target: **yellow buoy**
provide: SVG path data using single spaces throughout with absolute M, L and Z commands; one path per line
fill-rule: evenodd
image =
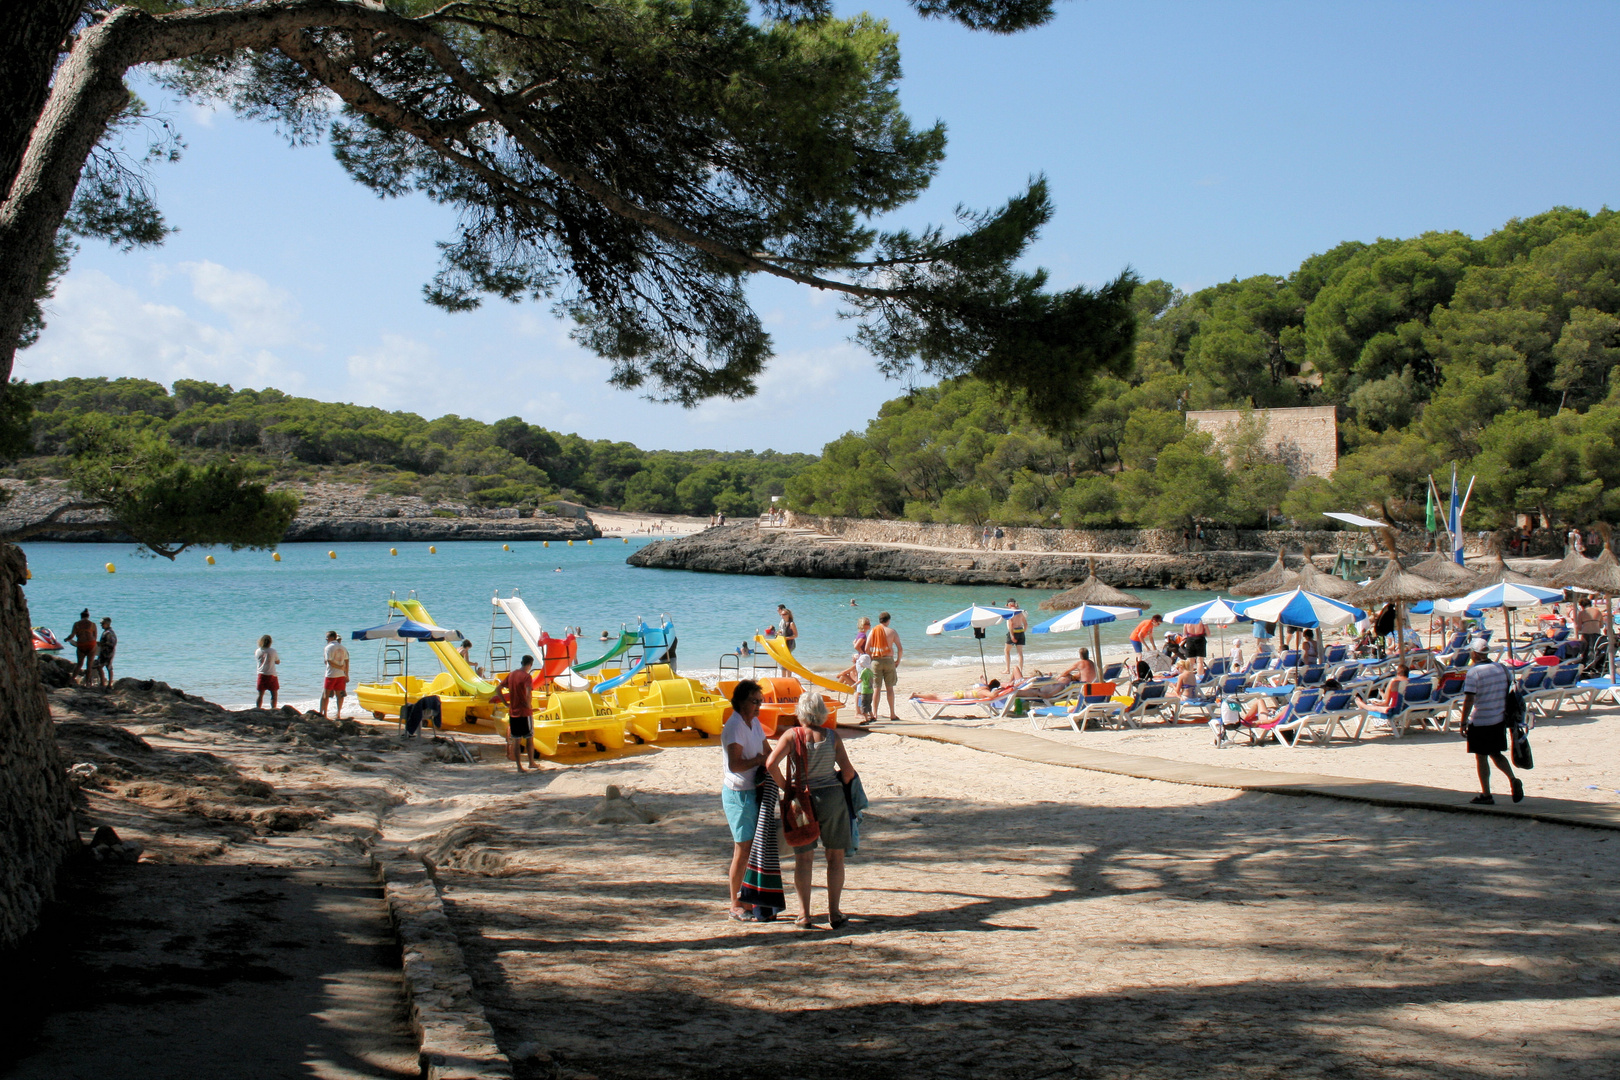
M 571 538 L 570 540 L 567 541 L 567 546 L 573 546 L 574 542 Z
M 623 543 L 628 544 L 628 537 L 623 537 L 625 538 L 621 538 L 623 542 Z
M 32 574 L 31 569 L 26 569 L 26 580 L 32 580 Z
M 511 548 L 509 544 L 503 544 L 503 551 L 511 552 Z
M 436 554 L 436 546 L 430 546 L 429 551 L 430 555 Z
M 279 552 L 274 552 L 272 556 L 273 561 L 279 563 L 281 560 L 281 556 Z
M 588 538 L 586 542 L 588 546 L 593 546 L 594 540 Z
M 548 548 L 549 548 L 549 541 L 543 541 L 543 547 Z
M 397 548 L 392 548 L 391 546 L 390 551 L 390 556 L 397 556 L 398 552 L 397 553 Z
M 115 573 L 116 569 L 114 563 L 109 562 L 105 564 L 105 568 L 108 573 Z
M 329 550 L 328 554 L 330 559 L 335 559 L 337 558 L 335 550 Z
M 206 561 L 207 565 L 215 565 L 216 563 L 215 558 L 211 555 L 206 556 Z

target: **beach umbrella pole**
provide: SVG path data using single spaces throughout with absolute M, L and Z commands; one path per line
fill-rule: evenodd
M 1094 668 L 1100 681 L 1104 666 L 1100 641 L 1100 631 L 1098 625 L 1094 624 L 1091 628 L 1093 647 L 1093 662 Z
M 981 669 L 984 681 L 988 683 L 988 678 L 987 667 L 984 652 L 983 637 L 978 637 L 978 642 L 979 650 L 981 654 Z

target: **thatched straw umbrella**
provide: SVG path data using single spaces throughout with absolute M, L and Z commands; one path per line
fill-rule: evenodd
M 1464 593 L 1486 584 L 1478 573 L 1454 561 L 1443 552 L 1436 551 L 1428 557 L 1408 568 L 1408 572 L 1440 583 L 1461 586 Z
M 1382 574 L 1366 586 L 1353 593 L 1348 601 L 1371 612 L 1388 603 L 1395 603 L 1397 611 L 1396 629 L 1400 662 L 1404 662 L 1405 646 L 1405 604 L 1422 601 L 1445 599 L 1456 595 L 1456 586 L 1439 583 L 1405 570 L 1399 561 L 1398 552 L 1392 533 L 1386 529 L 1380 531 L 1391 556 Z
M 1299 575 L 1287 569 L 1284 560 L 1284 552 L 1279 550 L 1275 563 L 1264 572 L 1232 586 L 1228 591 L 1239 596 L 1253 597 L 1266 595 L 1299 587 Z
M 1611 686 L 1615 685 L 1614 649 L 1613 597 L 1620 594 L 1620 564 L 1613 552 L 1612 529 L 1604 522 L 1597 526 L 1604 536 L 1604 549 L 1596 559 L 1587 560 L 1585 565 L 1566 572 L 1555 579 L 1554 584 L 1561 587 L 1577 587 L 1591 590 L 1604 597 L 1606 613 L 1605 637 L 1607 644 L 1608 668 Z
M 1538 583 L 1560 584 L 1557 579 L 1564 575 L 1592 564 L 1595 561 L 1570 547 L 1563 559 L 1551 567 L 1537 573 Z
M 1492 547 L 1492 561 L 1479 571 L 1481 580 L 1474 585 L 1476 589 L 1492 584 L 1503 583 L 1530 585 L 1543 585 L 1536 578 L 1514 571 L 1506 565 L 1499 548 Z
M 1133 594 L 1118 589 L 1101 582 L 1096 573 L 1096 559 L 1088 558 L 1088 577 L 1079 584 L 1041 602 L 1038 608 L 1054 611 L 1069 611 L 1084 604 L 1119 607 L 1132 607 L 1142 610 L 1150 608 L 1153 604 Z M 1103 659 L 1098 626 L 1092 626 L 1093 661 L 1100 675 L 1103 668 Z
M 1353 583 L 1321 571 L 1313 564 L 1313 548 L 1307 544 L 1305 551 L 1305 561 L 1297 575 L 1298 587 L 1305 591 L 1335 599 L 1346 599 L 1359 588 Z

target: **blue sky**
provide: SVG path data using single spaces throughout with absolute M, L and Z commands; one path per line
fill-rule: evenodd
M 1620 6 L 1612 3 L 1179 3 L 1084 0 L 1062 3 L 1051 26 L 1003 38 L 917 18 L 900 3 L 838 4 L 841 14 L 864 8 L 889 19 L 901 35 L 904 105 L 919 124 L 942 118 L 950 130 L 950 154 L 929 194 L 894 220 L 914 224 L 945 219 L 957 205 L 994 206 L 1041 172 L 1050 179 L 1058 213 L 1031 256 L 1061 286 L 1105 281 L 1126 266 L 1190 290 L 1234 277 L 1291 271 L 1303 258 L 1341 242 L 1454 228 L 1478 236 L 1511 219 L 1566 204 L 1592 210 L 1620 202 L 1620 71 L 1611 54 L 1620 33 Z M 663 448 L 819 450 L 824 442 L 864 425 L 902 386 L 879 377 L 827 297 L 769 282 L 754 291 L 778 351 L 756 398 L 682 410 L 606 386 L 607 365 L 575 347 L 543 306 L 492 303 L 474 314 L 446 315 L 420 300 L 453 216 L 419 198 L 380 201 L 344 176 L 325 147 L 290 149 L 269 127 L 171 102 L 164 107 L 188 142 L 182 161 L 156 170 L 157 193 L 176 234 L 160 249 L 124 254 L 87 242 L 53 303 L 42 342 L 18 356 L 17 375 L 32 380 L 81 375 L 199 378 L 439 415 L 449 412 L 490 420 L 514 414 L 555 429 Z

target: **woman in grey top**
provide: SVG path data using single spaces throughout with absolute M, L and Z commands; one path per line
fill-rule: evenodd
M 845 852 L 851 840 L 851 821 L 842 783 L 848 782 L 856 776 L 837 730 L 825 728 L 828 715 L 825 702 L 820 692 L 812 689 L 801 695 L 795 710 L 799 725 L 778 741 L 765 764 L 779 788 L 786 789 L 785 760 L 802 742 L 807 759 L 806 778 L 820 831 L 820 841 L 826 858 L 829 926 L 836 930 L 849 921 L 841 912 L 840 902 L 845 876 Z M 802 928 L 812 928 L 811 902 L 814 843 L 794 847 L 794 884 L 801 911 L 794 924 Z

